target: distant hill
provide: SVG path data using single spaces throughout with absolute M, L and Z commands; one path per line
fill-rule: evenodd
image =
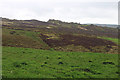
M 115 24 L 93 24 L 95 25 L 105 27 L 117 28 L 119 26 Z

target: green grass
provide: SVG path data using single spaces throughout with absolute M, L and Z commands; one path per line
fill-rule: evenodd
M 92 53 L 74 52 L 62 52 L 58 51 L 42 50 L 26 48 L 7 47 L 3 47 L 2 62 L 3 71 L 2 72 L 3 78 L 29 78 L 27 77 L 32 78 L 70 78 L 117 78 L 118 74 L 118 55 L 116 54 L 110 54 L 96 53 Z M 102 64 L 104 63 L 111 63 L 109 64 Z
M 105 39 L 113 42 L 117 44 L 118 44 L 118 38 L 114 38 L 106 37 L 97 37 L 100 38 Z

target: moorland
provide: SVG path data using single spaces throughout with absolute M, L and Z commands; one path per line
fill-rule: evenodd
M 83 24 L 71 22 L 66 22 L 58 20 L 51 19 L 46 22 L 33 19 L 34 20 L 21 20 L 2 18 L 2 44 L 3 48 L 2 59 L 2 65 L 3 69 L 2 74 L 3 78 L 29 78 L 27 77 L 34 78 L 118 78 L 119 73 L 118 70 L 119 67 L 118 62 L 118 28 L 103 27 L 92 24 Z

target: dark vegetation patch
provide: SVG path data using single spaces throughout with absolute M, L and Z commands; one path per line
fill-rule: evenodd
M 72 71 L 77 71 L 75 70 L 79 71 L 82 71 L 94 74 L 102 74 L 95 71 L 93 71 L 87 68 L 83 69 L 84 68 L 74 68 L 76 69 L 72 69 Z
M 44 64 L 47 64 L 47 62 L 44 62 Z
M 61 59 L 61 57 L 58 57 L 58 59 Z
M 118 72 L 115 73 L 120 75 L 120 72 L 116 71 Z
M 108 64 L 115 65 L 113 62 L 103 62 L 103 64 Z
M 13 65 L 14 67 L 19 68 L 25 65 L 25 66 L 28 65 L 26 62 L 18 63 L 20 62 L 14 62 Z
M 41 65 L 41 67 L 44 67 L 44 65 Z
M 70 66 L 73 67 L 80 67 L 78 66 Z
M 29 65 L 25 62 L 20 63 L 23 65 Z
M 93 61 L 88 61 L 91 62 Z
M 49 57 L 46 57 L 46 59 L 49 59 Z
M 98 46 L 107 46 L 109 48 L 113 48 L 110 46 L 116 46 L 116 44 L 110 41 L 102 39 L 99 39 L 94 37 L 80 36 L 67 35 L 69 34 L 65 35 L 60 35 L 61 39 L 57 40 L 53 39 L 46 39 L 49 38 L 49 37 L 45 35 L 41 35 L 42 38 L 49 46 L 54 47 L 61 46 L 72 45 L 72 44 L 76 46 L 80 46 L 79 45 L 86 47 L 84 48 L 88 48 Z
M 58 64 L 63 64 L 63 62 L 59 62 Z

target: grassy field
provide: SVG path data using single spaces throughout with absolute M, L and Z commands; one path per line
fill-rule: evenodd
M 3 63 L 2 68 L 3 66 L 3 73 L 2 71 L 3 77 L 4 78 L 42 78 L 117 78 L 119 73 L 118 70 L 118 55 L 116 54 L 110 54 L 96 53 L 92 53 L 74 52 L 65 52 L 45 50 L 35 49 L 25 48 L 7 47 L 3 47 L 2 61 Z

